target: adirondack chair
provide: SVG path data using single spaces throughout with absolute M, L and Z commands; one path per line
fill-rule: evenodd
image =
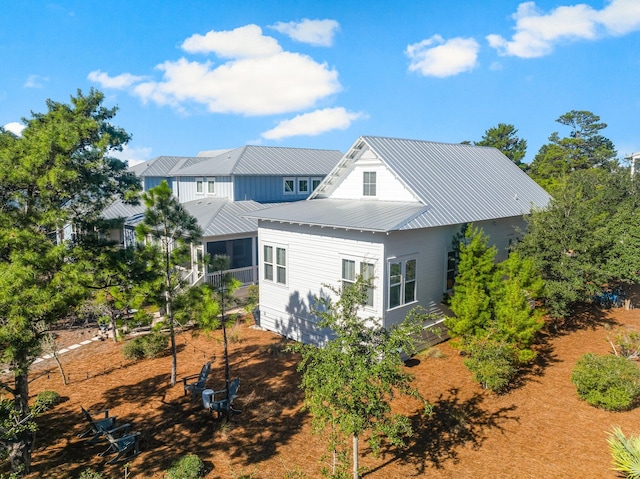
M 108 409 L 98 412 L 104 414 L 104 417 L 96 419 L 92 414 L 81 406 L 81 409 L 84 416 L 89 424 L 89 429 L 83 433 L 77 435 L 80 438 L 84 438 L 92 435 L 91 439 L 86 442 L 92 444 L 98 441 L 102 437 L 104 436 L 104 432 L 115 427 L 116 420 L 116 416 L 109 416 L 109 411 Z
M 205 388 L 205 386 L 211 367 L 211 362 L 206 362 L 208 363 L 204 364 L 199 374 L 187 376 L 182 378 L 183 382 L 184 390 L 184 395 L 190 392 L 192 396 L 192 400 L 196 398 L 199 398 Z M 196 378 L 198 379 L 195 381 L 191 381 Z
M 129 433 L 130 424 L 125 424 L 113 429 L 105 431 L 104 435 L 109 442 L 109 447 L 103 452 L 98 455 L 101 456 L 116 453 L 116 457 L 106 462 L 106 464 L 112 464 L 119 461 L 122 458 L 129 453 L 131 453 L 131 457 L 133 457 L 140 453 L 139 441 L 140 439 L 140 432 Z
M 228 409 L 231 413 L 240 413 L 240 411 L 233 408 L 233 403 L 237 395 L 240 382 L 240 378 L 236 378 L 229 383 L 228 393 L 225 398 L 216 399 L 216 395 L 228 392 L 224 389 L 219 391 L 212 391 L 208 390 L 203 392 L 203 406 L 211 412 L 216 412 L 219 419 Z

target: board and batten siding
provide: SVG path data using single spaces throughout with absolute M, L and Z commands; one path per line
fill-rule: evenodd
M 232 178 L 228 176 L 192 176 L 188 177 L 178 177 L 178 190 L 174 190 L 179 196 L 181 202 L 186 202 L 205 198 L 209 197 L 214 198 L 226 198 L 233 199 L 233 185 Z M 212 195 L 207 192 L 207 182 L 209 178 L 213 178 L 215 182 L 215 191 Z M 203 180 L 203 193 L 196 193 L 196 182 L 199 178 Z
M 285 202 L 302 200 L 307 198 L 311 192 L 311 178 L 318 178 L 320 177 L 296 176 L 235 176 L 235 182 L 234 201 L 240 201 L 249 199 L 258 202 Z M 290 178 L 294 180 L 295 193 L 284 193 L 284 178 Z M 298 180 L 302 178 L 308 179 L 309 191 L 302 193 L 297 192 Z
M 260 322 L 261 326 L 290 338 L 307 343 L 322 344 L 327 338 L 330 332 L 318 328 L 311 312 L 314 306 L 314 297 L 334 295 L 324 284 L 340 287 L 342 276 L 342 259 L 351 259 L 375 264 L 376 281 L 373 308 L 367 308 L 361 313 L 366 317 L 380 317 L 383 299 L 379 292 L 382 288 L 382 279 L 383 235 L 378 234 L 349 232 L 342 230 L 329 230 L 318 227 L 310 228 L 294 225 L 281 224 L 277 229 L 259 227 L 260 301 Z M 285 247 L 287 252 L 287 284 L 283 285 L 270 281 L 264 280 L 264 244 L 274 246 L 274 260 L 276 247 Z
M 159 177 L 144 177 L 143 185 L 144 191 L 148 191 L 153 188 L 159 186 L 163 180 L 167 181 L 169 185 L 173 187 L 171 178 Z

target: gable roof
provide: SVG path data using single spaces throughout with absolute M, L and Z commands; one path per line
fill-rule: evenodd
M 196 157 L 161 156 L 133 166 L 128 170 L 139 176 L 169 177 L 174 176 L 229 176 L 233 175 L 288 176 L 324 176 L 333 168 L 342 157 L 342 152 L 334 150 L 257 146 L 249 145 L 238 148 L 223 150 L 213 150 L 202 152 Z
M 260 211 L 259 219 L 326 226 L 345 224 L 348 229 L 359 229 L 375 231 L 389 231 L 432 227 L 518 216 L 529 213 L 532 207 L 544 208 L 550 199 L 549 194 L 497 149 L 463 144 L 450 144 L 416 140 L 363 136 L 358 139 L 339 163 L 309 198 L 305 201 Z M 366 218 L 357 224 L 349 225 L 350 217 L 344 209 L 342 200 L 331 199 L 331 194 L 340 180 L 340 172 L 348 170 L 345 166 L 356 161 L 366 151 L 372 151 L 380 160 L 418 200 L 414 205 L 423 206 L 420 212 L 408 210 L 406 216 L 392 225 L 378 215 L 386 214 L 393 209 L 394 201 L 348 200 L 362 205 L 361 214 L 366 214 Z M 379 213 L 369 215 L 365 209 L 365 203 L 376 203 Z
M 178 174 L 187 176 L 200 175 L 256 175 L 315 176 L 324 176 L 333 168 L 342 157 L 342 152 L 335 150 L 312 149 L 247 145 L 242 147 L 227 151 L 222 154 L 209 158 L 192 166 L 183 167 Z
M 245 201 L 232 201 L 225 198 L 208 198 L 182 203 L 186 211 L 196 219 L 203 232 L 203 237 L 248 233 L 255 233 L 258 228 L 257 220 L 246 217 L 244 215 L 263 208 L 266 206 L 251 200 Z M 101 215 L 103 219 L 125 219 L 124 224 L 128 226 L 134 226 L 143 220 L 146 207 L 142 204 L 135 205 L 127 204 L 118 199 L 106 208 Z

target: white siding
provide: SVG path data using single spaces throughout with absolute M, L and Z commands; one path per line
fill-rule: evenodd
M 366 152 L 337 180 L 340 182 L 330 194 L 329 196 L 334 199 L 374 199 L 390 201 L 417 201 L 415 197 L 406 189 L 400 180 L 391 173 L 381 161 L 370 152 Z M 376 171 L 376 197 L 363 196 L 363 173 Z
M 365 316 L 381 317 L 383 301 L 382 292 L 382 267 L 380 259 L 383 255 L 383 235 L 379 235 L 285 225 L 279 225 L 278 229 L 259 228 L 260 294 L 260 318 L 261 326 L 289 337 L 306 342 L 323 343 L 328 333 L 317 329 L 311 311 L 314 306 L 314 297 L 333 295 L 325 285 L 340 287 L 342 258 L 376 264 L 376 276 L 373 308 L 368 308 L 363 312 Z M 270 281 L 264 280 L 263 256 L 265 244 L 287 248 L 287 286 Z

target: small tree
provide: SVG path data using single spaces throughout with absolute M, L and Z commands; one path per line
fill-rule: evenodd
M 189 214 L 172 194 L 171 188 L 164 179 L 160 185 L 145 192 L 142 196 L 146 208 L 144 220 L 137 228 L 136 232 L 139 238 L 143 240 L 150 237 L 153 241 L 149 247 L 156 249 L 163 270 L 162 303 L 165 309 L 167 322 L 169 327 L 172 356 L 171 385 L 175 385 L 177 372 L 177 353 L 175 337 L 175 320 L 172 305 L 174 299 L 179 290 L 185 286 L 182 268 L 180 267 L 191 260 L 190 249 L 192 244 L 200 240 L 202 233 L 196 219 Z
M 301 388 L 306 392 L 305 405 L 312 414 L 314 431 L 319 432 L 329 428 L 330 450 L 333 454 L 346 460 L 346 454 L 340 452 L 343 437 L 352 436 L 353 458 L 353 478 L 358 479 L 358 439 L 366 432 L 371 432 L 368 442 L 374 453 L 379 452 L 381 439 L 384 435 L 393 445 L 403 444 L 403 437 L 412 433 L 408 417 L 392 414 L 390 404 L 396 392 L 420 398 L 418 391 L 410 386 L 412 377 L 403 370 L 399 350 L 413 351 L 413 340 L 421 330 L 422 323 L 417 315 L 391 329 L 384 329 L 375 318 L 363 318 L 358 311 L 366 303 L 368 282 L 359 276 L 355 283 L 342 289 L 328 288 L 339 298 L 334 302 L 327 298 L 320 298 L 314 312 L 320 319 L 319 326 L 332 329 L 333 337 L 322 347 L 307 345 L 297 345 L 303 357 L 298 369 L 302 374 Z

